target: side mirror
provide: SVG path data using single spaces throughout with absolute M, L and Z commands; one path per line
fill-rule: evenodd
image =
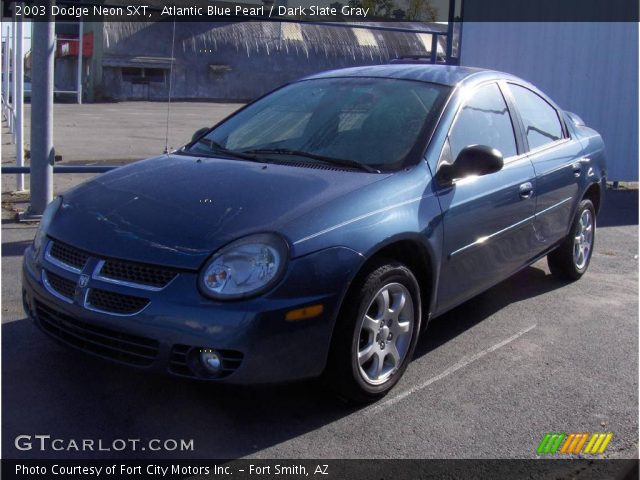
M 192 142 L 196 141 L 199 138 L 208 131 L 210 130 L 210 127 L 204 127 L 202 128 L 197 130 L 193 135 L 191 141 Z
M 472 175 L 481 176 L 496 172 L 503 168 L 503 157 L 500 151 L 494 148 L 483 145 L 469 145 L 461 150 L 453 164 L 442 164 L 438 172 L 442 182 L 449 185 L 454 179 L 467 177 Z

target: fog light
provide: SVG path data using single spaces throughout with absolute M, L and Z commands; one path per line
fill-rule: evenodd
M 222 365 L 222 360 L 219 354 L 214 350 L 209 349 L 205 349 L 200 351 L 200 361 L 202 365 L 208 372 L 213 374 L 217 374 L 221 371 Z

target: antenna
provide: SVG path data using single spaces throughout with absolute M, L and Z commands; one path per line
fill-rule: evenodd
M 164 152 L 165 154 L 169 153 L 169 148 L 168 139 L 169 135 L 170 115 L 171 98 L 172 94 L 173 78 L 173 68 L 175 60 L 174 51 L 175 53 L 175 40 L 176 22 L 174 18 L 173 23 L 172 41 L 171 54 L 171 60 L 170 69 L 169 88 L 167 108 L 166 126 L 165 139 L 165 147 Z

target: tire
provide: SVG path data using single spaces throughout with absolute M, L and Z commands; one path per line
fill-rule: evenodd
M 580 202 L 568 236 L 564 240 L 557 249 L 548 254 L 547 260 L 551 273 L 555 276 L 562 279 L 573 281 L 578 280 L 587 271 L 591 258 L 594 246 L 596 227 L 596 219 L 595 210 L 592 201 L 585 199 Z
M 393 261 L 381 261 L 375 263 L 353 287 L 344 302 L 334 331 L 328 364 L 324 375 L 326 383 L 343 399 L 357 403 L 368 403 L 381 398 L 389 392 L 402 376 L 414 352 L 420 330 L 422 312 L 419 285 L 411 270 L 404 265 Z

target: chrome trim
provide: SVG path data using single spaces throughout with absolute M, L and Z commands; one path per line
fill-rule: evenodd
M 574 197 L 569 197 L 541 211 L 536 213 L 534 216 L 536 217 L 545 213 L 569 201 Z
M 509 157 L 503 159 L 503 167 L 510 164 L 520 160 L 527 159 L 528 161 L 528 154 L 526 153 L 520 153 L 522 154 L 517 154 L 513 156 Z
M 73 299 L 64 296 L 55 290 L 50 283 L 48 279 L 47 273 L 45 269 L 42 269 L 41 278 L 42 278 L 42 282 L 48 292 L 58 299 L 63 301 L 69 304 L 73 304 Z
M 50 254 L 50 251 L 52 247 L 54 242 L 53 240 L 49 240 L 46 247 L 44 256 L 45 260 L 59 267 L 60 268 L 64 269 L 73 273 L 80 274 L 83 270 L 76 267 L 61 261 L 57 259 Z
M 564 145 L 572 142 L 576 142 L 576 140 L 571 138 L 563 137 L 563 138 L 547 143 L 535 148 L 528 151 L 526 156 L 534 156 L 553 149 Z
M 177 275 L 163 287 L 156 287 L 112 279 L 98 275 L 106 260 L 99 260 L 94 268 L 90 278 L 107 283 L 123 286 L 140 290 L 155 291 L 159 291 L 165 288 L 177 278 Z M 136 315 L 145 310 L 151 304 L 151 299 L 147 299 L 148 303 L 141 309 L 135 312 L 125 314 L 102 310 L 90 304 L 88 300 L 89 293 L 93 287 L 84 288 L 82 299 L 80 306 L 88 310 L 101 314 L 122 317 L 128 317 Z M 45 259 L 50 263 L 58 267 L 77 275 L 82 275 L 84 269 L 78 269 L 70 265 L 60 261 L 50 255 L 50 250 L 53 244 L 54 240 L 49 240 L 45 250 Z M 46 269 L 41 269 L 41 280 L 46 290 L 56 298 L 69 304 L 75 304 L 74 298 L 69 298 L 62 295 L 53 288 L 48 279 Z M 89 254 L 89 260 L 85 263 L 85 267 L 94 257 Z M 74 280 L 68 280 L 75 282 L 76 288 L 79 277 Z M 128 295 L 118 292 L 112 292 L 115 294 Z
M 134 316 L 140 313 L 146 309 L 151 303 L 150 299 L 147 299 L 148 301 L 146 305 L 141 309 L 137 311 L 130 313 L 119 313 L 108 311 L 103 310 L 96 307 L 89 303 L 88 299 L 89 293 L 92 289 L 91 288 L 87 288 L 84 294 L 82 305 L 85 309 L 98 313 L 115 316 L 122 317 L 129 317 Z M 119 292 L 112 292 L 117 294 Z
M 527 222 L 535 218 L 535 214 L 502 229 L 487 236 L 481 237 L 472 243 L 450 253 L 448 258 L 451 258 L 475 246 L 481 245 L 494 238 Z
M 105 260 L 99 260 L 92 274 L 92 278 L 103 282 L 110 283 L 116 285 L 150 291 L 161 291 L 174 281 L 177 275 L 165 285 L 162 287 L 158 287 L 120 280 L 107 277 L 100 275 L 101 270 L 106 262 Z
M 100 275 L 100 271 L 107 260 L 98 260 L 96 267 L 93 271 L 91 278 L 107 283 L 143 290 L 152 291 L 161 291 L 172 283 L 178 276 L 178 274 L 163 287 L 157 287 L 131 282 L 111 278 Z M 44 258 L 50 263 L 70 272 L 80 275 L 83 270 L 61 261 L 49 254 L 55 240 L 49 240 L 45 249 Z M 96 257 L 88 253 L 90 259 Z
M 529 221 L 533 220 L 539 216 L 571 200 L 574 197 L 569 197 L 545 209 L 502 229 L 487 236 L 481 237 L 475 241 L 452 252 L 448 256 L 449 260 L 455 256 L 473 247 L 485 244 L 487 242 L 507 232 L 520 226 Z

